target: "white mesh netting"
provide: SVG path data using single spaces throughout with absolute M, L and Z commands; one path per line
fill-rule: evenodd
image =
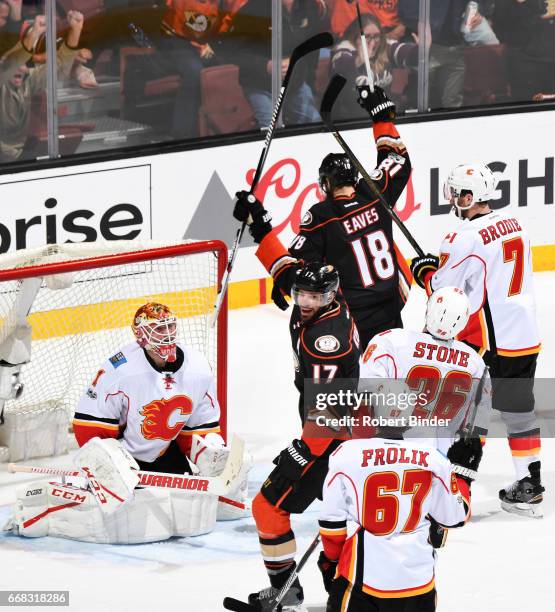
M 217 327 L 210 324 L 218 283 L 218 253 L 214 250 L 190 254 L 191 243 L 182 243 L 184 253 L 158 259 L 149 258 L 149 249 L 170 246 L 122 242 L 51 246 L 0 256 L 0 349 L 10 342 L 18 323 L 25 323 L 25 291 L 34 280 L 14 280 L 2 282 L 2 270 L 37 266 L 68 261 L 76 262 L 72 269 L 56 276 L 44 277 L 26 320 L 32 327 L 31 361 L 22 366 L 20 378 L 25 386 L 20 398 L 6 400 L 4 413 L 7 418 L 11 415 L 26 415 L 26 419 L 19 419 L 19 427 L 33 433 L 26 442 L 40 446 L 40 433 L 35 429 L 34 416 L 47 412 L 52 420 L 68 421 L 73 415 L 77 401 L 104 361 L 121 347 L 134 339 L 130 326 L 134 312 L 145 302 L 156 301 L 166 304 L 178 318 L 178 340 L 205 353 L 216 376 L 218 349 Z M 98 261 L 93 269 L 82 269 L 93 258 L 137 251 L 142 261 L 99 267 Z

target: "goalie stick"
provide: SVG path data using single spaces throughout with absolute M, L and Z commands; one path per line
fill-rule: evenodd
M 424 256 L 424 252 L 410 232 L 393 209 L 387 203 L 383 195 L 377 188 L 374 182 L 366 170 L 337 130 L 334 125 L 331 117 L 333 105 L 345 84 L 347 80 L 341 75 L 335 74 L 328 85 L 324 94 L 321 105 L 320 113 L 324 122 L 342 148 L 365 180 L 373 194 L 377 199 L 419 256 Z
M 220 501 L 245 509 L 245 505 L 233 500 L 229 500 L 225 496 L 234 486 L 240 474 L 243 462 L 244 442 L 240 437 L 233 436 L 229 455 L 222 473 L 218 476 L 206 477 L 186 474 L 182 475 L 145 471 L 138 471 L 139 480 L 138 486 L 162 488 L 179 489 L 216 495 L 220 496 Z M 75 470 L 49 467 L 31 466 L 20 466 L 14 463 L 8 463 L 8 472 L 17 473 L 32 473 L 63 476 L 89 478 L 81 469 Z M 97 493 L 94 489 L 93 492 L 98 499 Z
M 317 547 L 320 541 L 320 535 L 318 532 L 315 537 L 303 555 L 294 571 L 290 575 L 277 596 L 271 612 L 279 610 L 280 604 L 294 582 L 298 577 L 300 572 L 309 558 Z M 248 603 L 227 596 L 223 601 L 223 607 L 225 609 L 237 612 L 256 612 L 256 607 Z
M 259 182 L 268 153 L 287 88 L 295 66 L 300 59 L 311 52 L 326 47 L 331 47 L 334 41 L 332 35 L 328 32 L 321 32 L 298 45 L 291 53 L 287 70 L 283 80 L 263 146 L 249 192 L 252 196 Z M 230 276 L 238 250 L 241 241 L 247 224 L 243 222 L 237 232 L 225 272 L 215 301 L 211 324 L 215 324 L 224 298 L 226 294 Z

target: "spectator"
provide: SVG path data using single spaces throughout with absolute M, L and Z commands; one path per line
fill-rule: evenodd
M 240 67 L 240 82 L 251 105 L 260 128 L 270 125 L 273 109 L 271 87 L 272 61 L 271 40 L 271 3 L 266 0 L 235 1 L 228 4 L 235 5 L 235 10 L 232 14 L 227 37 L 227 58 Z M 291 52 L 300 43 L 317 33 L 326 29 L 326 21 L 325 3 L 320 0 L 283 0 L 283 23 L 282 58 L 281 73 L 283 78 L 287 69 Z M 282 116 L 285 124 L 295 124 L 317 122 L 321 120 L 315 104 L 313 91 L 310 84 L 314 79 L 319 54 L 313 53 L 302 61 L 294 72 L 284 104 Z
M 191 138 L 198 137 L 198 111 L 200 104 L 200 72 L 205 67 L 223 63 L 219 49 L 219 33 L 222 27 L 223 18 L 219 0 L 166 0 L 167 10 L 162 21 L 162 29 L 163 35 L 160 40 L 160 51 L 173 72 L 178 72 L 181 77 L 181 82 L 176 96 L 172 123 L 175 138 Z
M 508 60 L 509 76 L 513 98 L 518 101 L 528 101 L 541 92 L 555 93 L 555 12 L 548 12 L 545 1 L 537 0 L 496 0 L 494 18 L 495 27 L 500 39 L 508 48 Z
M 477 6 L 477 11 L 472 15 L 468 15 L 468 18 L 463 18 L 461 29 L 465 42 L 469 45 L 475 46 L 480 45 L 494 45 L 499 44 L 499 40 L 494 32 L 490 23 L 494 8 L 495 0 L 481 0 L 475 3 Z M 467 11 L 464 16 L 467 17 Z
M 0 0 L 0 57 L 15 45 L 18 39 L 22 12 L 22 0 Z
M 462 106 L 465 66 L 463 47 L 464 41 L 461 29 L 464 12 L 467 4 L 466 0 L 430 0 L 430 17 L 431 43 L 429 61 L 429 107 L 434 108 L 452 108 Z M 414 0 L 398 0 L 398 11 L 400 19 L 414 34 L 418 34 L 419 8 L 419 3 Z
M 418 46 L 414 43 L 402 43 L 393 40 L 389 40 L 377 17 L 373 14 L 365 13 L 361 15 L 363 31 L 366 38 L 369 58 L 375 84 L 378 85 L 390 95 L 390 90 L 393 80 L 392 69 L 397 67 L 406 68 L 416 68 L 418 61 Z M 367 76 L 358 20 L 355 16 L 354 20 L 345 32 L 344 39 L 335 48 L 332 55 L 332 68 L 334 72 L 339 72 L 348 79 L 348 84 L 336 103 L 335 117 L 345 119 L 360 116 L 361 109 L 350 90 L 355 87 L 357 78 L 361 76 Z M 401 101 L 393 99 L 396 105 Z
M 386 34 L 388 39 L 400 40 L 405 35 L 405 27 L 399 18 L 397 5 L 399 0 L 359 0 L 359 5 L 361 13 L 368 13 L 376 16 Z M 330 5 L 332 33 L 339 39 L 344 38 L 347 29 L 357 17 L 356 4 L 349 0 L 331 0 Z
M 46 31 L 46 18 L 42 15 L 38 15 L 26 33 L 24 39 L 4 55 L 0 64 L 0 162 L 13 162 L 23 157 L 31 114 L 31 98 L 45 89 L 46 81 L 46 64 L 30 69 L 25 65 L 31 58 L 33 49 L 38 39 Z M 84 21 L 83 15 L 76 11 L 69 11 L 67 16 L 69 27 L 66 40 L 57 51 L 57 61 L 58 69 L 64 76 L 68 77 L 75 58 Z

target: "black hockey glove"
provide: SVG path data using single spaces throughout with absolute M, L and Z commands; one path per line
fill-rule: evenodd
M 319 569 L 322 575 L 323 580 L 325 589 L 327 593 L 330 593 L 331 588 L 336 572 L 338 561 L 333 561 L 327 558 L 327 557 L 323 551 L 321 551 L 317 563 Z
M 286 484 L 295 488 L 299 481 L 303 472 L 309 464 L 314 458 L 307 444 L 301 439 L 296 439 L 275 458 L 273 462 L 277 467 L 273 479 L 274 483 L 278 486 Z
M 447 538 L 448 530 L 441 525 L 432 517 L 429 514 L 427 517 L 430 522 L 430 525 L 428 539 L 428 543 L 432 545 L 433 548 L 442 548 L 446 544 Z
M 282 310 L 288 310 L 289 304 L 285 298 L 281 290 L 278 285 L 274 284 L 272 290 L 271 297 L 275 304 Z
M 233 215 L 238 221 L 247 223 L 249 227 L 249 231 L 256 243 L 260 243 L 265 236 L 272 231 L 271 216 L 269 212 L 265 210 L 261 202 L 257 200 L 255 196 L 247 191 L 243 190 L 237 192 L 235 196 Z
M 476 478 L 478 468 L 482 458 L 483 450 L 480 438 L 476 437 L 465 439 L 461 437 L 449 449 L 447 453 L 448 458 L 454 466 L 454 471 L 470 484 Z
M 421 288 L 425 289 L 425 278 L 429 271 L 436 272 L 439 267 L 439 259 L 436 255 L 426 254 L 428 255 L 415 257 L 412 261 L 410 268 L 415 281 Z
M 374 86 L 374 92 L 371 92 L 368 85 L 357 85 L 358 96 L 357 101 L 362 108 L 368 112 L 374 123 L 381 122 L 390 122 L 395 119 L 396 113 L 395 105 L 388 97 L 382 89 L 378 86 Z

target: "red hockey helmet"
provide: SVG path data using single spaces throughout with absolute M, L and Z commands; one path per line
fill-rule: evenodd
M 177 319 L 166 305 L 154 302 L 149 302 L 140 307 L 134 315 L 132 327 L 133 332 L 138 343 L 142 348 L 152 351 L 161 358 L 167 361 L 172 362 L 176 360 L 176 339 Z

